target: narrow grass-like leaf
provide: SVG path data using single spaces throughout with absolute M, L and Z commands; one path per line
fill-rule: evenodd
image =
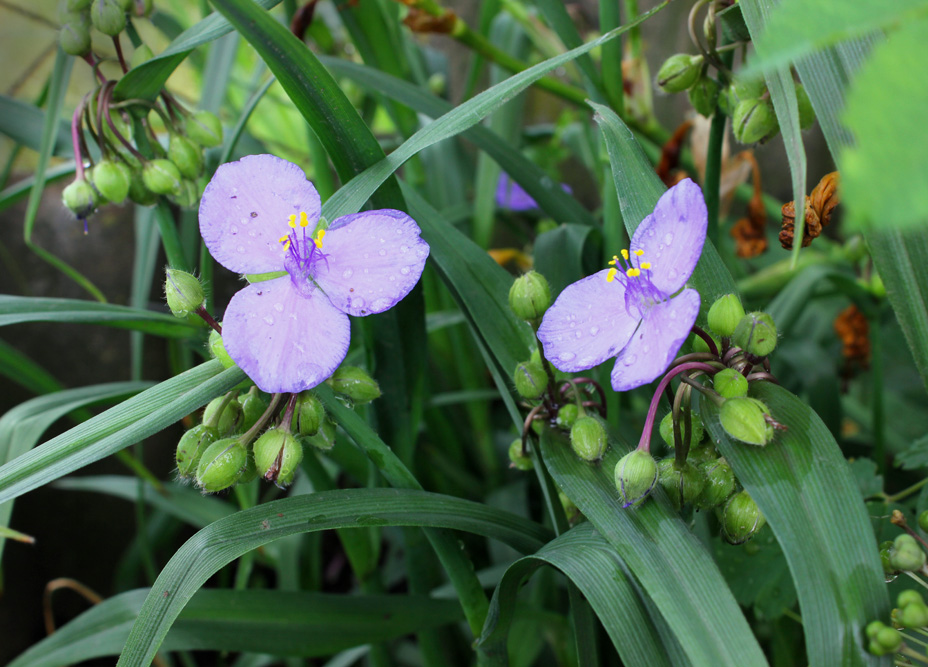
M 4 210 L 13 204 L 28 196 L 36 180 L 36 176 L 31 176 L 22 179 L 4 189 L 0 194 L 0 211 Z M 75 171 L 75 164 L 72 162 L 68 162 L 47 169 L 44 174 L 44 178 L 46 185 L 50 183 L 57 182 L 73 175 Z
M 598 270 L 601 243 L 596 242 L 602 237 L 599 230 L 593 227 L 574 224 L 565 224 L 537 236 L 534 246 L 534 268 L 545 276 L 549 283 L 554 298 L 569 284 L 575 282 Z
M 761 509 L 783 549 L 799 596 L 809 665 L 862 665 L 890 663 L 866 652 L 864 626 L 874 619 L 888 618 L 890 605 L 870 519 L 842 453 L 825 425 L 805 403 L 776 385 L 759 382 L 751 394 L 765 403 L 775 419 L 789 428 L 765 447 L 751 447 L 730 439 L 718 421 L 718 408 L 706 401 L 701 402 L 701 414 L 718 448 L 732 466 L 738 478 Z
M 601 464 L 593 466 L 576 457 L 562 432 L 546 427 L 541 438 L 541 451 L 544 462 L 558 485 L 610 544 L 639 583 L 645 596 L 655 605 L 693 664 L 718 666 L 727 665 L 742 667 L 768 664 L 748 624 L 710 554 L 658 490 L 641 507 L 623 509 L 614 486 L 613 473 L 615 466 L 628 447 L 613 441 Z
M 167 314 L 123 306 L 75 299 L 41 298 L 0 295 L 0 326 L 29 322 L 49 322 L 99 324 L 119 328 L 143 331 L 155 335 L 178 338 L 189 337 L 197 331 L 196 327 L 186 321 Z
M 201 530 L 178 550 L 159 576 L 143 605 L 120 657 L 119 665 L 147 665 L 151 661 L 178 615 L 197 590 L 220 568 L 248 551 L 288 535 L 337 528 L 373 526 L 417 526 L 461 530 L 498 539 L 523 552 L 534 552 L 552 537 L 547 529 L 515 515 L 462 499 L 407 489 L 351 489 L 310 494 L 274 501 L 234 514 Z
M 46 113 L 41 109 L 33 105 L 6 95 L 0 95 L 0 133 L 6 136 L 14 141 L 35 151 L 39 151 L 41 146 L 44 126 L 46 122 Z M 64 157 L 69 157 L 73 156 L 69 127 L 63 119 L 58 125 L 57 132 L 53 143 L 52 154 Z
M 0 339 L 0 375 L 4 376 L 33 393 L 39 394 L 56 391 L 60 388 L 58 381 L 47 371 L 20 351 Z
M 242 651 L 287 656 L 313 657 L 329 655 L 361 644 L 391 640 L 421 629 L 441 626 L 460 620 L 460 608 L 452 601 L 412 595 L 338 595 L 321 593 L 262 590 L 202 590 L 195 595 L 181 612 L 163 644 L 165 651 L 197 650 Z M 120 653 L 149 590 L 140 589 L 122 593 L 95 606 L 32 647 L 12 662 L 9 667 L 57 667 Z
M 163 382 L 50 440 L 0 467 L 0 504 L 131 445 L 159 431 L 240 383 L 246 376 L 237 366 L 224 371 L 219 361 L 213 360 Z

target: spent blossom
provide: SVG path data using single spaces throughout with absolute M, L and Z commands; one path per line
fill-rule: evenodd
M 610 380 L 615 391 L 626 391 L 652 382 L 665 371 L 689 333 L 699 312 L 700 296 L 694 289 L 683 289 L 701 254 L 707 230 L 707 212 L 701 189 L 687 178 L 668 190 L 659 200 L 652 214 L 646 217 L 635 231 L 629 249 L 611 261 L 612 266 L 566 287 L 546 314 L 538 331 L 547 358 L 562 372 L 575 372 L 591 368 L 612 357 L 617 357 Z
M 199 208 L 200 232 L 212 256 L 226 268 L 244 275 L 286 271 L 286 275 L 248 285 L 233 296 L 223 317 L 223 342 L 230 357 L 266 392 L 299 392 L 321 383 L 334 372 L 348 352 L 350 333 L 349 315 L 362 316 L 383 312 L 405 297 L 418 281 L 429 253 L 429 245 L 420 238 L 420 228 L 410 216 L 398 210 L 367 211 L 338 218 L 328 228 L 317 224 L 321 210 L 320 197 L 299 166 L 271 155 L 254 155 L 220 166 L 205 190 Z

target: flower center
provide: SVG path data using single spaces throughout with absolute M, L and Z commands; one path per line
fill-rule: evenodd
M 326 262 L 326 255 L 321 252 L 326 231 L 320 228 L 314 237 L 309 229 L 309 221 L 306 212 L 300 212 L 299 217 L 295 214 L 291 214 L 288 221 L 289 231 L 279 239 L 285 252 L 285 269 L 290 275 L 292 283 L 301 295 L 310 296 L 316 287 L 313 277 L 315 266 L 319 261 Z
M 631 315 L 642 319 L 653 306 L 666 300 L 668 295 L 665 294 L 654 285 L 650 278 L 652 266 L 650 262 L 642 261 L 644 251 L 639 249 L 631 254 L 624 248 L 621 252 L 621 260 L 617 255 L 608 263 L 613 266 L 608 272 L 606 278 L 607 282 L 612 282 L 618 278 L 625 288 L 626 311 Z

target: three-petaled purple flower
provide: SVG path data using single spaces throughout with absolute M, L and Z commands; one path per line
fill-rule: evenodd
M 254 155 L 220 166 L 205 190 L 199 208 L 200 232 L 211 254 L 220 264 L 235 272 L 253 274 L 286 271 L 288 275 L 248 285 L 232 297 L 223 317 L 223 342 L 230 357 L 266 392 L 299 392 L 327 380 L 344 358 L 349 347 L 350 327 L 348 315 L 363 316 L 383 312 L 405 297 L 418 281 L 429 253 L 429 245 L 421 239 L 419 226 L 407 214 L 396 210 L 367 211 L 338 218 L 327 229 L 315 231 L 321 208 L 320 197 L 299 166 L 271 155 Z
M 707 228 L 707 212 L 701 189 L 688 178 L 673 187 L 661 197 L 652 213 L 644 219 L 634 233 L 629 249 L 611 261 L 615 268 L 606 269 L 566 287 L 545 315 L 537 332 L 546 356 L 560 371 L 575 372 L 591 368 L 612 357 L 618 357 L 610 377 L 615 391 L 625 391 L 650 383 L 665 371 L 689 333 L 699 312 L 700 296 L 694 289 L 681 289 L 693 271 L 702 252 Z

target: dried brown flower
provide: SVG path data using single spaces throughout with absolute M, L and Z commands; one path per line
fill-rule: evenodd
M 450 34 L 453 30 L 457 20 L 457 16 L 453 11 L 447 10 L 438 17 L 416 7 L 410 7 L 408 14 L 402 22 L 414 32 L 423 33 L 431 33 Z
M 677 169 L 683 144 L 692 125 L 691 121 L 687 120 L 680 124 L 673 134 L 662 147 L 660 160 L 656 168 L 656 173 L 665 185 L 671 187 L 687 176 L 682 173 Z
M 834 330 L 843 343 L 842 354 L 847 365 L 857 364 L 865 368 L 869 365 L 871 350 L 869 335 L 869 322 L 857 306 L 852 304 L 838 315 L 834 322 Z
M 805 200 L 805 226 L 802 243 L 802 247 L 807 247 L 811 244 L 812 240 L 820 235 L 824 226 L 830 223 L 833 210 L 839 202 L 839 196 L 837 191 L 839 178 L 838 172 L 833 172 L 824 176 Z M 782 206 L 782 229 L 779 235 L 780 244 L 784 249 L 791 250 L 794 242 L 795 224 L 795 204 L 791 201 Z
M 747 205 L 747 216 L 737 221 L 729 233 L 736 241 L 736 256 L 743 258 L 750 258 L 758 256 L 767 250 L 768 244 L 766 237 L 766 225 L 767 217 L 764 205 L 760 171 L 752 152 L 747 151 L 743 153 L 745 159 L 751 164 L 753 175 L 753 194 Z

